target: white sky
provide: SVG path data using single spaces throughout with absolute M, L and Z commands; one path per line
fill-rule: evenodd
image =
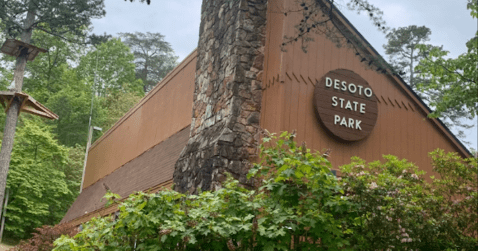
M 106 17 L 93 21 L 94 33 L 101 34 L 106 33 L 116 35 L 120 32 L 158 32 L 165 35 L 165 40 L 170 43 L 181 61 L 197 47 L 199 33 L 200 13 L 202 0 L 152 0 L 151 5 L 142 4 L 137 1 L 133 3 L 116 0 L 105 0 L 106 10 Z M 466 51 L 465 43 L 474 36 L 478 28 L 477 21 L 472 19 L 466 7 L 467 0 L 368 0 L 384 12 L 384 18 L 389 27 L 396 28 L 410 25 L 427 26 L 432 32 L 430 43 L 436 45 L 443 45 L 445 50 L 450 51 L 450 56 L 455 57 Z M 371 23 L 365 14 L 358 15 L 344 7 L 348 0 L 336 0 L 342 12 L 358 30 L 384 58 L 388 59 L 385 54 L 382 45 L 386 43 L 385 35 L 379 32 Z M 467 141 L 472 142 L 471 147 L 478 150 L 477 118 L 474 119 L 475 128 L 465 131 Z

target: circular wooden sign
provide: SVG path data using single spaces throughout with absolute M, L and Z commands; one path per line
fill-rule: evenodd
M 314 103 L 319 119 L 326 129 L 335 136 L 346 141 L 358 141 L 368 136 L 375 126 L 378 114 L 377 98 L 369 84 L 361 77 L 352 71 L 343 69 L 339 69 L 328 72 L 315 87 L 314 94 Z

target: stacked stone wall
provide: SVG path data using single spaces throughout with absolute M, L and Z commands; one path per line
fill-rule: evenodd
M 188 144 L 183 150 L 175 166 L 174 179 L 175 189 L 181 192 L 197 193 L 198 188 L 205 190 L 217 189 L 225 178 L 224 172 L 229 172 L 243 184 L 247 184 L 248 160 L 257 156 L 259 139 L 262 86 L 262 79 L 266 26 L 267 0 L 203 0 L 194 95 L 190 138 Z

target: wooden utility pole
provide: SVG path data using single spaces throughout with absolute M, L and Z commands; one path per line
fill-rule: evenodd
M 8 110 L 6 116 L 4 134 L 0 154 L 0 201 L 4 201 L 7 178 L 13 145 L 16 127 L 17 122 L 20 110 L 21 102 L 19 99 L 14 97 Z M 14 74 L 14 84 L 15 82 L 14 92 L 21 92 L 23 84 L 24 72 L 28 55 L 28 48 L 23 48 L 16 60 L 16 64 Z M 35 8 L 34 3 L 30 0 L 29 5 L 30 8 L 24 22 L 24 28 L 21 37 L 21 41 L 25 43 L 30 43 L 32 35 L 34 20 L 35 22 Z M 2 210 L 3 206 L 0 202 L 0 213 Z

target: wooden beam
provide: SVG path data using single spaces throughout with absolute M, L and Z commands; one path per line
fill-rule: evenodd
M 22 111 L 28 113 L 39 116 L 46 118 L 51 119 L 51 118 L 50 114 L 45 113 L 41 111 L 40 111 L 28 106 L 27 106 L 25 107 L 24 107 Z
M 22 103 L 20 107 L 20 112 L 24 111 L 28 113 L 50 119 L 56 119 L 60 118 L 46 107 L 27 94 L 25 93 L 9 91 L 0 91 L 0 102 L 5 109 L 6 113 L 10 107 L 13 100 L 16 96 L 20 99 Z

